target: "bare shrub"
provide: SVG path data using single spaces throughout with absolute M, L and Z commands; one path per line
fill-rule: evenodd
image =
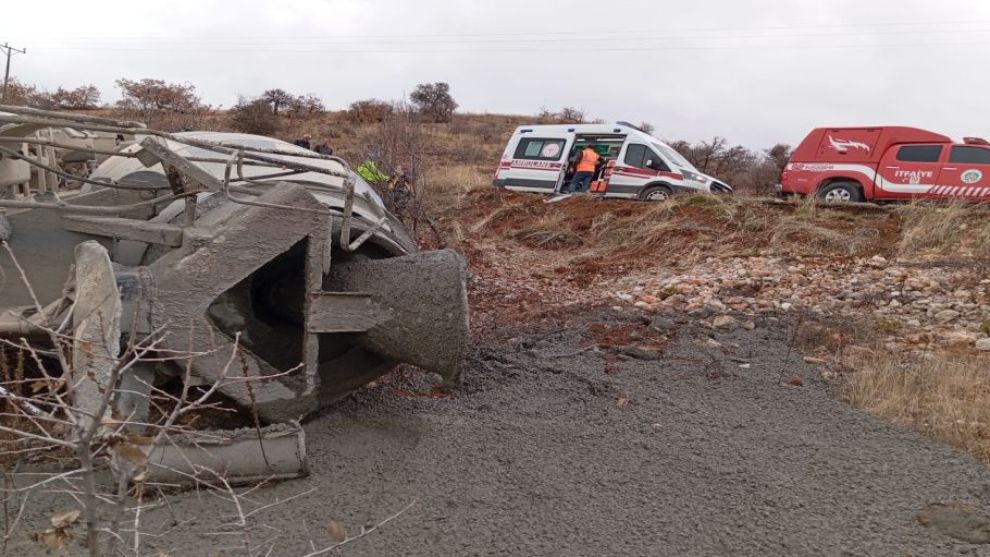
M 240 97 L 237 104 L 231 109 L 230 120 L 232 126 L 235 130 L 246 133 L 261 135 L 273 135 L 279 128 L 278 118 L 273 113 L 267 99 L 248 99 Z
M 49 92 L 34 85 L 30 85 L 19 82 L 16 78 L 11 78 L 8 84 L 6 103 L 14 105 L 20 105 L 52 110 L 59 109 L 94 109 L 99 106 L 101 94 L 98 88 L 93 85 L 85 85 L 72 89 L 68 89 L 61 87 L 57 88 L 55 92 Z
M 71 90 L 60 87 L 51 95 L 51 101 L 57 108 L 66 109 L 94 109 L 99 106 L 101 95 L 99 89 L 94 85 L 84 85 Z
M 286 114 L 291 118 L 310 118 L 321 114 L 325 112 L 326 108 L 322 100 L 314 94 L 307 94 L 294 97 L 289 103 L 287 107 Z
M 350 122 L 358 124 L 381 123 L 393 112 L 394 108 L 392 104 L 381 100 L 373 99 L 369 99 L 352 102 L 346 114 L 346 118 Z
M 585 114 L 583 110 L 572 107 L 564 107 L 557 116 L 563 123 L 581 123 L 585 122 Z
M 118 79 L 116 83 L 122 94 L 123 98 L 117 103 L 119 107 L 143 112 L 158 111 L 189 112 L 201 106 L 200 98 L 196 94 L 194 85 L 187 83 L 167 83 L 162 80 L 148 78 L 135 81 L 126 79 Z
M 737 191 L 761 195 L 767 195 L 771 193 L 791 155 L 791 147 L 785 144 L 777 144 L 760 152 L 755 152 L 741 145 L 731 146 L 725 138 L 716 136 L 711 140 L 693 144 L 683 140 L 668 142 L 671 146 L 702 172 L 724 181 L 735 187 Z
M 295 97 L 284 90 L 276 88 L 276 89 L 265 90 L 259 98 L 268 103 L 273 114 L 278 116 L 280 109 L 290 106 L 289 105 L 294 101 Z
M 123 118 L 143 121 L 151 127 L 171 132 L 204 129 L 202 123 L 205 117 L 210 112 L 210 107 L 202 105 L 192 84 L 168 83 L 162 80 L 152 79 L 143 79 L 136 81 L 121 79 L 116 82 L 124 97 L 116 103 L 114 113 Z
M 429 203 L 425 201 L 426 193 L 421 182 L 425 158 L 431 140 L 418 117 L 418 112 L 405 103 L 398 102 L 378 126 L 367 156 L 387 177 L 385 181 L 375 185 L 386 206 L 412 230 L 414 236 L 418 237 L 424 225 L 432 231 L 437 245 L 444 246 L 444 241 L 428 209 Z
M 439 82 L 431 84 L 420 84 L 410 95 L 410 99 L 418 112 L 429 121 L 436 123 L 445 123 L 450 121 L 455 111 L 458 107 L 458 103 L 453 98 L 450 93 L 450 85 L 444 82 Z

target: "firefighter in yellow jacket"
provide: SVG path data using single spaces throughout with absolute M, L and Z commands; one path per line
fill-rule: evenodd
M 588 191 L 590 183 L 599 165 L 604 159 L 598 154 L 593 145 L 589 144 L 572 159 L 575 164 L 575 171 L 568 188 L 570 193 L 583 193 Z

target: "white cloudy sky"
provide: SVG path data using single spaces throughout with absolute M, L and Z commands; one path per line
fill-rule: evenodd
M 206 103 L 231 105 L 239 94 L 252 95 L 271 87 L 319 95 L 334 109 L 360 98 L 398 99 L 422 81 L 447 81 L 464 111 L 534 114 L 542 107 L 580 106 L 593 118 L 653 122 L 662 137 L 698 140 L 717 135 L 754 147 L 781 141 L 797 143 L 810 128 L 820 125 L 906 124 L 927 127 L 954 135 L 990 135 L 990 0 L 436 0 L 171 0 L 167 2 L 99 0 L 4 1 L 0 14 L 0 39 L 29 50 L 14 58 L 13 75 L 47 88 L 93 83 L 103 89 L 105 100 L 115 100 L 114 79 L 150 77 L 194 83 Z

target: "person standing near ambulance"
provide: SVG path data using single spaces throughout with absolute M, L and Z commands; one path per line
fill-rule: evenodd
M 583 193 L 588 191 L 590 183 L 599 165 L 603 161 L 602 157 L 598 154 L 593 145 L 589 144 L 572 159 L 575 164 L 575 171 L 568 188 L 569 193 Z

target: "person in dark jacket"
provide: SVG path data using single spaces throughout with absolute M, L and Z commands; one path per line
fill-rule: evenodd
M 307 149 L 311 149 L 311 134 L 304 134 L 302 139 L 298 139 L 293 142 L 294 145 Z
M 330 138 L 325 136 L 321 142 L 313 147 L 313 151 L 319 154 L 328 156 L 333 155 L 333 149 L 330 143 Z

